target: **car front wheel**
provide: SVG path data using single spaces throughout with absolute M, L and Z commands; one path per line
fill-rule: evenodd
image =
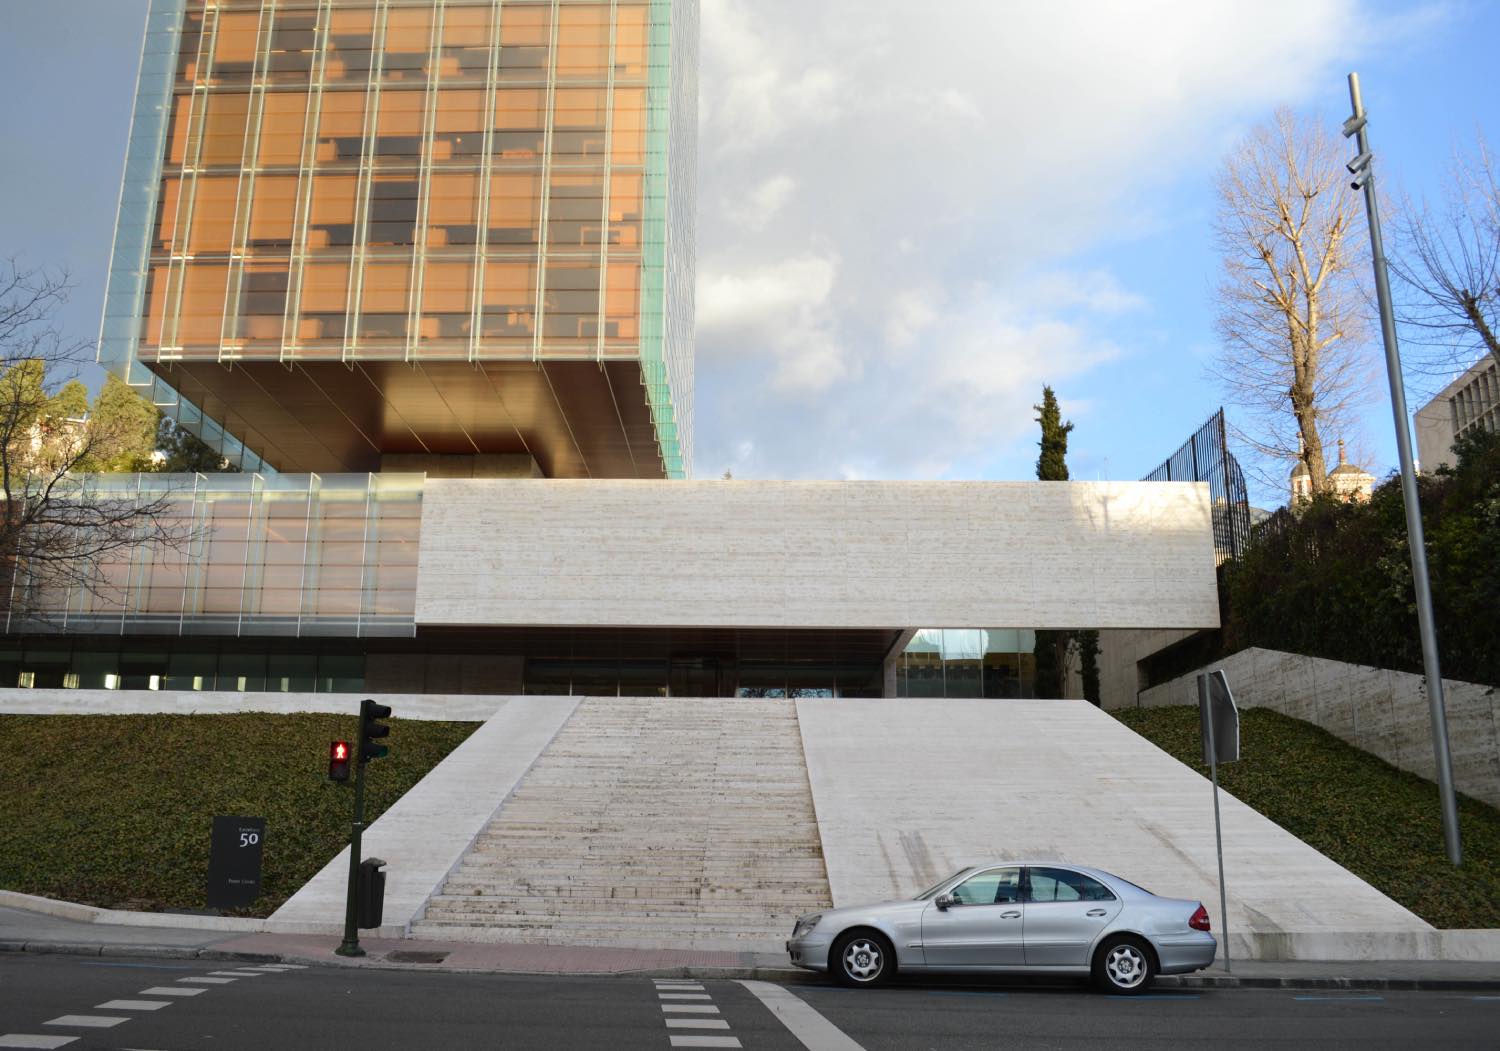
M 1102 990 L 1113 994 L 1134 995 L 1146 991 L 1155 976 L 1156 966 L 1152 952 L 1142 940 L 1128 935 L 1108 940 L 1096 954 L 1093 971 L 1094 982 Z
M 894 953 L 885 938 L 877 934 L 857 931 L 846 934 L 837 939 L 832 950 L 831 970 L 840 984 L 853 987 L 871 987 L 881 985 L 888 981 L 895 968 Z

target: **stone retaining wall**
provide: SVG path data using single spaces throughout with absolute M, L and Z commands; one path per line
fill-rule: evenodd
M 1266 707 L 1315 724 L 1398 767 L 1433 780 L 1435 776 L 1429 708 L 1423 676 L 1260 648 L 1249 648 L 1207 667 L 1223 669 L 1239 707 Z M 1500 806 L 1500 690 L 1480 684 L 1444 679 L 1444 692 L 1456 789 L 1495 806 Z M 1140 706 L 1197 704 L 1196 672 L 1139 692 Z

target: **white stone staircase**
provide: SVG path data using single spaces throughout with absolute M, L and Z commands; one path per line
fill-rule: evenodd
M 828 907 L 831 901 L 795 706 L 785 700 L 587 698 L 475 842 L 412 929 L 417 937 L 495 941 L 709 949 L 780 950 L 797 914 Z

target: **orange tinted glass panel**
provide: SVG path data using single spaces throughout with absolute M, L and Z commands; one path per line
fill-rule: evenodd
M 303 272 L 301 308 L 304 313 L 343 313 L 346 308 L 351 267 L 345 263 L 320 263 L 308 263 Z
M 249 94 L 237 93 L 212 93 L 207 98 L 207 116 L 205 121 L 200 161 L 204 166 L 227 165 L 239 166 L 243 156 L 249 100 Z
M 194 253 L 227 252 L 230 247 L 235 215 L 235 206 L 239 183 L 238 175 L 204 176 L 197 179 L 194 194 L 189 241 L 189 250 Z
M 289 246 L 291 241 L 298 185 L 297 176 L 260 176 L 254 184 L 249 240 L 253 246 Z
M 567 5 L 560 8 L 557 39 L 556 71 L 559 78 L 602 79 L 606 72 L 609 37 L 609 9 L 607 5 Z
M 215 68 L 225 64 L 247 64 L 254 63 L 258 36 L 259 13 L 250 12 L 227 12 L 219 15 L 213 55 Z
M 186 267 L 178 332 L 178 343 L 185 345 L 219 344 L 222 330 L 228 271 L 227 265 L 207 264 L 195 264 Z
M 300 162 L 303 133 L 308 99 L 304 93 L 277 92 L 265 94 L 258 152 L 258 163 L 263 166 L 276 165 L 296 165 Z
M 615 40 L 615 76 L 641 77 L 645 75 L 647 52 L 647 9 L 643 6 L 627 6 L 622 4 L 618 7 Z

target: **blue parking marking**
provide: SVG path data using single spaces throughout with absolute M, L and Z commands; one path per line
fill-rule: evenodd
M 1384 996 L 1372 995 L 1363 996 L 1357 995 L 1340 995 L 1324 996 L 1300 995 L 1293 998 L 1298 1001 L 1341 1001 L 1364 1002 L 1384 1002 Z

